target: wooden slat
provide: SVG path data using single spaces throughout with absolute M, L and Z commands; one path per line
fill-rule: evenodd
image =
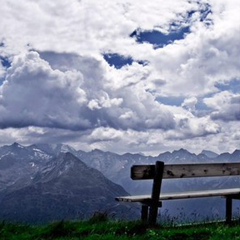
M 185 192 L 177 193 L 165 194 L 161 194 L 160 199 L 161 200 L 173 200 L 182 199 L 195 198 L 214 197 L 220 196 L 239 195 L 240 193 L 240 188 L 236 188 L 232 189 L 223 189 L 211 190 L 197 191 Z
M 240 163 L 214 163 L 212 164 L 192 164 L 172 165 L 165 165 L 164 172 L 164 178 L 182 178 L 201 177 L 208 177 L 221 176 L 225 176 L 240 175 Z
M 170 165 L 164 165 L 164 169 L 163 178 L 165 179 L 182 178 L 205 177 L 223 176 L 227 176 L 240 175 L 240 163 L 212 163 L 210 164 L 182 164 L 176 165 L 178 164 Z M 155 170 L 155 165 L 134 165 L 131 169 L 131 178 L 134 180 L 153 179 Z
M 134 180 L 143 180 L 152 179 L 154 178 L 155 170 L 155 165 L 133 165 L 131 168 L 131 178 Z
M 121 202 L 139 202 L 150 201 L 151 199 L 151 195 L 140 195 L 138 196 L 128 196 L 116 197 L 115 200 Z
M 162 194 L 160 196 L 159 201 L 168 200 L 188 199 L 191 198 L 198 198 L 211 197 L 224 196 L 222 197 L 233 195 L 240 195 L 240 188 L 235 188 L 231 189 L 223 189 L 211 190 L 182 192 L 178 193 Z M 138 196 L 131 196 L 117 197 L 116 199 L 117 201 L 126 202 L 142 202 L 151 200 L 151 195 L 140 195 Z

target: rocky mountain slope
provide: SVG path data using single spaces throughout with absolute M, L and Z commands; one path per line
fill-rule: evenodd
M 69 220 L 89 218 L 97 211 L 103 212 L 107 212 L 111 215 L 115 215 L 120 218 L 128 218 L 137 214 L 135 210 L 129 206 L 120 205 L 114 200 L 115 196 L 128 194 L 123 188 L 109 180 L 99 171 L 88 166 L 70 152 L 57 154 L 57 156 L 48 154 L 35 147 L 24 147 L 16 143 L 0 149 L 0 180 L 1 184 L 0 213 L 0 219 L 12 221 L 32 223 L 43 223 L 60 220 Z

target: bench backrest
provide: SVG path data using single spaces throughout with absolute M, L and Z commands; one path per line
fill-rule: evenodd
M 167 165 L 162 164 L 161 166 L 164 167 L 162 175 L 162 179 L 186 178 L 205 177 L 229 176 L 240 175 L 240 163 L 209 163 L 207 164 L 165 164 Z M 156 165 L 134 165 L 131 169 L 131 178 L 134 180 L 141 180 L 154 179 L 156 172 Z M 162 163 L 161 161 L 157 163 Z
M 158 206 L 159 206 L 159 198 L 161 190 L 162 179 L 191 178 L 200 177 L 208 177 L 227 176 L 231 176 L 240 175 L 240 163 L 222 163 L 200 164 L 185 164 L 173 165 L 163 164 L 165 162 L 157 161 L 155 165 L 136 165 L 132 166 L 131 171 L 131 178 L 134 180 L 140 180 L 153 179 L 152 191 L 150 203 L 149 220 L 149 224 L 155 224 L 156 222 Z

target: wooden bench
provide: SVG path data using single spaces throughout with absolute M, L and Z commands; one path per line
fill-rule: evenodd
M 191 164 L 165 165 L 164 162 L 157 161 L 155 165 L 134 165 L 131 169 L 131 178 L 134 180 L 146 180 L 153 179 L 152 191 L 151 195 L 128 196 L 118 197 L 114 198 L 118 201 L 123 202 L 137 202 L 142 204 L 141 220 L 149 222 L 150 226 L 156 224 L 158 212 L 158 208 L 162 207 L 162 201 L 169 200 L 200 198 L 211 197 L 222 197 L 226 198 L 226 223 L 230 223 L 232 219 L 232 199 L 240 199 L 240 188 L 216 189 L 212 189 L 200 191 L 192 191 L 163 194 L 161 192 L 162 179 L 178 179 L 202 177 L 214 177 L 233 176 L 240 175 L 240 163 L 218 163 L 196 164 Z

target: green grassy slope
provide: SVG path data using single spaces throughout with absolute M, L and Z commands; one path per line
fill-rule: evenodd
M 55 223 L 45 226 L 32 226 L 2 223 L 0 225 L 0 240 L 40 240 L 47 239 L 70 240 L 77 240 L 81 239 L 92 240 L 143 240 L 153 240 L 157 239 L 164 240 L 218 240 L 216 239 L 227 240 L 240 239 L 240 225 L 235 224 L 234 226 L 227 226 L 221 223 L 207 224 L 183 226 L 184 227 L 164 227 L 158 226 L 151 228 L 139 222 L 118 222 L 104 221 L 102 222 L 89 220 L 91 221 L 73 222 L 61 222 Z

